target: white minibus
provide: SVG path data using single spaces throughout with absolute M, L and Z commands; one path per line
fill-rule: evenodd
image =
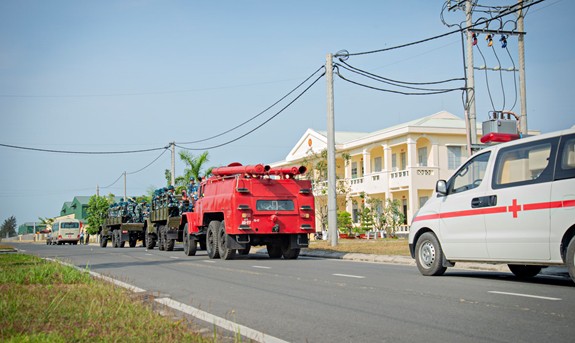
M 67 243 L 76 245 L 80 239 L 81 222 L 76 219 L 64 219 L 55 221 L 52 225 L 52 231 L 48 234 L 46 242 L 49 245 L 59 245 Z

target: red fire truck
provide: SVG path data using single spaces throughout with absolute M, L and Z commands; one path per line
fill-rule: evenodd
M 270 258 L 298 259 L 301 247 L 307 247 L 309 242 L 309 234 L 315 232 L 315 220 L 314 199 L 310 180 L 298 180 L 293 177 L 307 172 L 305 167 L 293 167 L 271 168 L 262 164 L 245 166 L 238 163 L 233 163 L 228 166 L 213 169 L 211 177 L 200 184 L 198 200 L 194 203 L 194 211 L 182 214 L 181 225 L 183 232 L 184 253 L 189 256 L 195 255 L 198 241 L 204 245 L 210 258 L 233 259 L 237 252 L 244 255 L 249 253 L 251 246 L 266 246 Z

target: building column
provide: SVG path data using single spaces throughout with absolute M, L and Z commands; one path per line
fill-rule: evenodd
M 372 173 L 371 166 L 371 156 L 370 152 L 366 149 L 364 149 L 363 152 L 363 175 L 361 176 Z
M 391 147 L 386 144 L 382 144 L 383 150 L 383 171 L 386 172 L 390 172 L 391 170 L 391 155 L 392 157 Z
M 439 145 L 437 144 L 432 144 L 431 149 L 431 158 L 432 156 L 431 166 L 435 167 L 439 167 Z
M 411 138 L 407 138 L 407 169 L 413 168 L 417 166 L 417 153 L 416 142 L 415 140 Z

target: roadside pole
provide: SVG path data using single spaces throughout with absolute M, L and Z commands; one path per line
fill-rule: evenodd
M 338 243 L 337 220 L 337 200 L 336 185 L 335 132 L 334 109 L 333 76 L 333 55 L 329 52 L 326 57 L 326 70 L 327 92 L 327 139 L 328 151 L 327 158 L 328 180 L 327 186 L 328 188 L 328 230 L 331 246 L 336 246 Z

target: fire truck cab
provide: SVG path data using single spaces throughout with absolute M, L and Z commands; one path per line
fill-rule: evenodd
M 233 259 L 237 253 L 248 254 L 252 246 L 266 246 L 269 258 L 297 259 L 302 247 L 307 247 L 309 242 L 309 234 L 315 232 L 315 219 L 314 200 L 310 180 L 297 180 L 295 176 L 305 173 L 306 167 L 271 168 L 262 164 L 247 166 L 243 166 L 237 162 L 225 167 L 212 169 L 212 176 L 200 184 L 198 200 L 194 203 L 194 211 L 182 214 L 184 252 L 189 256 L 196 254 L 197 242 L 207 250 L 209 258 Z
M 409 248 L 422 275 L 441 275 L 457 261 L 475 261 L 507 264 L 512 272 L 519 277 L 531 277 L 537 275 L 543 267 L 553 265 L 567 265 L 572 278 L 575 282 L 575 127 L 563 131 L 520 139 L 487 147 L 468 159 L 449 180 L 438 180 L 433 197 L 414 215 L 409 234 Z

